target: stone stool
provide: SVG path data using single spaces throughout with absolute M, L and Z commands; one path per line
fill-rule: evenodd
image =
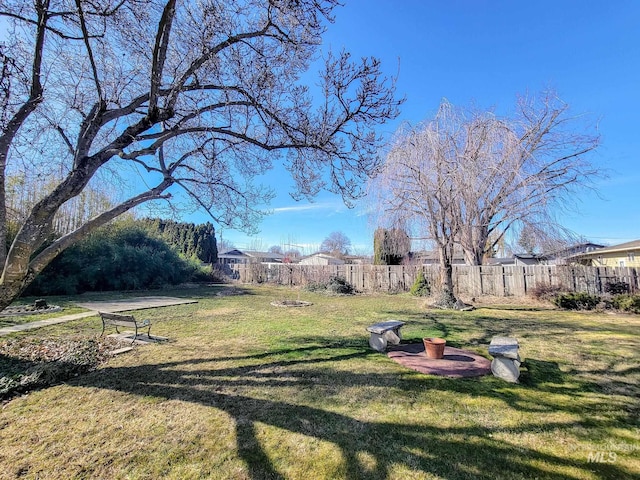
M 517 383 L 520 373 L 519 368 L 521 364 L 521 359 L 518 352 L 519 348 L 518 339 L 511 337 L 494 337 L 491 341 L 489 347 L 489 354 L 494 357 L 491 364 L 491 369 L 494 375 L 509 382 Z

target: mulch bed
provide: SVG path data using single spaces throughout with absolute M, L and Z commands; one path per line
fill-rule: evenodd
M 388 356 L 395 361 L 407 367 L 422 373 L 455 378 L 484 376 L 491 373 L 491 361 L 473 352 L 446 346 L 443 359 L 431 359 L 426 357 L 424 344 L 420 343 L 414 343 L 412 344 L 403 344 L 390 347 L 388 352 Z

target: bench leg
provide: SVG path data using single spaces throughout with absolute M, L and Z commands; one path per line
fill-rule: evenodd
M 369 342 L 371 348 L 379 352 L 385 352 L 387 345 L 387 340 L 384 335 L 374 334 L 376 333 L 372 333 Z
M 389 332 L 385 332 L 384 336 L 391 345 L 400 345 L 400 340 L 402 340 L 402 335 L 400 334 L 400 330 L 399 328 L 395 328 L 392 330 L 387 331 Z
M 135 329 L 134 332 L 134 336 L 131 344 L 133 345 L 135 342 L 137 338 L 138 332 L 137 325 L 133 328 Z
M 503 357 L 495 357 L 491 363 L 491 368 L 493 375 L 510 383 L 517 383 L 520 373 L 519 369 L 520 363 L 519 361 Z
M 391 330 L 384 333 L 384 336 L 388 343 L 392 344 L 393 345 L 399 345 L 400 343 L 401 338 L 398 331 L 396 330 L 391 331 Z

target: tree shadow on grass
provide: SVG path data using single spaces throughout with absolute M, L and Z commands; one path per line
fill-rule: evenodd
M 506 393 L 497 391 L 497 380 L 459 380 L 417 375 L 401 376 L 394 372 L 380 372 L 345 369 L 342 363 L 354 360 L 365 360 L 377 354 L 351 343 L 309 338 L 316 345 L 237 357 L 209 358 L 126 367 L 108 367 L 81 377 L 72 384 L 114 390 L 141 396 L 180 400 L 222 410 L 232 417 L 235 423 L 238 455 L 242 458 L 252 479 L 285 479 L 266 450 L 261 446 L 256 425 L 260 423 L 327 442 L 339 448 L 344 460 L 344 471 L 338 476 L 350 479 L 387 479 L 398 467 L 426 472 L 448 479 L 543 478 L 576 478 L 571 474 L 559 473 L 569 468 L 580 468 L 589 476 L 594 470 L 604 478 L 631 478 L 628 472 L 613 464 L 587 464 L 586 453 L 583 463 L 498 440 L 501 432 L 529 434 L 541 431 L 539 424 L 521 424 L 517 426 L 488 428 L 476 426 L 439 426 L 437 421 L 407 423 L 375 420 L 375 411 L 362 420 L 327 409 L 295 403 L 295 398 L 282 399 L 281 387 L 294 387 L 302 391 L 306 389 L 315 395 L 324 395 L 356 387 L 375 389 L 397 388 L 405 392 L 421 394 L 427 389 L 433 394 L 444 391 L 503 400 L 516 408 L 529 409 L 528 403 L 519 404 L 518 385 Z M 556 423 L 546 428 L 569 429 L 582 423 L 576 422 Z M 260 394 L 251 393 L 259 386 Z M 374 459 L 363 463 L 363 458 Z M 229 367 L 229 361 L 237 364 Z

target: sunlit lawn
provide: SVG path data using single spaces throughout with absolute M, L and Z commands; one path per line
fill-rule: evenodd
M 468 313 L 427 310 L 423 301 L 407 295 L 331 297 L 279 288 L 246 288 L 246 295 L 217 296 L 223 286 L 188 291 L 200 303 L 136 312 L 136 316 L 154 321 L 153 333 L 171 338 L 169 342 L 141 347 L 112 359 L 105 367 L 64 384 L 19 397 L 6 404 L 0 414 L 0 478 L 120 478 L 305 479 L 498 479 L 561 478 L 565 479 L 638 478 L 640 471 L 639 381 L 640 377 L 640 316 L 483 307 Z M 518 337 L 525 360 L 520 385 L 509 384 L 491 376 L 473 379 L 451 379 L 425 375 L 409 370 L 368 347 L 366 325 L 392 318 L 409 322 L 403 331 L 406 342 L 436 335 L 445 337 L 449 344 L 487 355 L 487 345 L 494 334 Z M 101 329 L 97 317 L 19 334 L 45 336 L 98 335 Z M 309 308 L 278 308 L 270 305 L 271 300 L 298 299 L 314 302 Z

